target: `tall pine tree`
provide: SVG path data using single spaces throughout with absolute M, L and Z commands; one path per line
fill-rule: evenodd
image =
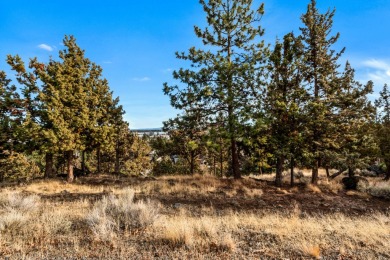
M 301 39 L 304 45 L 303 48 L 304 56 L 303 60 L 302 73 L 310 98 L 307 107 L 307 115 L 310 120 L 307 121 L 305 132 L 306 141 L 311 147 L 307 150 L 312 167 L 312 183 L 317 185 L 318 179 L 318 170 L 325 153 L 333 144 L 332 133 L 337 130 L 332 118 L 332 107 L 331 105 L 339 87 L 338 82 L 339 74 L 337 70 L 339 67 L 338 60 L 344 50 L 337 52 L 331 48 L 338 41 L 339 34 L 330 37 L 333 24 L 334 10 L 321 14 L 317 8 L 315 0 L 312 0 L 307 8 L 307 12 L 301 17 L 304 27 L 300 28 L 301 32 Z
M 270 57 L 269 68 L 271 79 L 265 91 L 264 108 L 270 131 L 270 136 L 269 141 L 276 159 L 276 176 L 275 183 L 278 187 L 282 185 L 282 176 L 283 166 L 286 159 L 290 159 L 291 173 L 291 183 L 294 183 L 293 174 L 294 162 L 299 153 L 302 148 L 302 138 L 301 134 L 305 118 L 303 109 L 307 101 L 307 92 L 302 85 L 302 78 L 300 70 L 302 57 L 301 42 L 291 32 L 284 37 L 283 42 L 277 42 Z
M 386 166 L 386 175 L 385 179 L 390 181 L 390 89 L 386 83 L 383 88 L 380 92 L 380 96 L 375 102 L 377 110 L 377 140 L 380 150 L 381 156 Z
M 181 69 L 173 73 L 174 78 L 180 81 L 183 85 L 169 86 L 164 84 L 164 93 L 170 96 L 172 106 L 179 109 L 194 108 L 198 109 L 202 112 L 202 116 L 207 120 L 210 126 L 216 123 L 218 114 L 222 114 L 223 118 L 226 122 L 224 131 L 230 143 L 231 165 L 232 174 L 236 178 L 240 178 L 239 151 L 237 143 L 243 136 L 242 126 L 249 121 L 251 110 L 247 108 L 254 103 L 253 96 L 253 91 L 257 86 L 257 78 L 261 73 L 261 68 L 259 64 L 263 63 L 265 51 L 264 43 L 258 39 L 264 33 L 259 23 L 264 11 L 261 4 L 256 10 L 251 9 L 253 0 L 199 0 L 206 14 L 208 26 L 204 29 L 195 26 L 195 34 L 202 40 L 206 50 L 191 47 L 188 53 L 177 53 L 176 58 L 191 61 L 191 69 Z

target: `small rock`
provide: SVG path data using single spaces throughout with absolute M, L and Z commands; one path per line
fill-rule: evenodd
M 177 209 L 181 207 L 183 205 L 180 203 L 175 203 L 173 206 L 173 208 Z

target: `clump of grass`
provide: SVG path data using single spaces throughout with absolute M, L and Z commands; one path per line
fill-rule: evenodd
M 108 203 L 108 198 L 104 197 L 102 200 L 97 202 L 94 206 L 91 211 L 86 217 L 86 221 L 92 232 L 95 238 L 101 241 L 107 242 L 112 240 L 115 236 L 115 223 L 107 213 Z
M 0 238 L 1 235 L 13 237 L 18 236 L 24 236 L 30 234 L 29 226 L 32 222 L 33 216 L 40 208 L 40 199 L 37 195 L 24 196 L 18 192 L 14 192 L 6 191 L 0 194 Z
M 23 233 L 21 231 L 28 220 L 28 216 L 22 213 L 17 211 L 12 210 L 8 212 L 1 216 L 0 223 L 0 232 L 10 233 L 12 235 Z
M 198 218 L 187 217 L 187 213 L 183 210 L 179 216 L 171 217 L 165 219 L 155 224 L 155 229 L 160 230 L 159 235 L 162 240 L 167 242 L 174 246 L 185 246 L 188 248 L 196 249 L 201 251 L 206 250 L 224 251 L 231 252 L 235 251 L 236 247 L 236 243 L 228 229 L 224 228 L 223 224 L 219 223 L 213 218 L 205 216 Z
M 39 221 L 40 224 L 42 224 L 41 231 L 44 232 L 45 236 L 47 236 L 52 237 L 50 236 L 66 235 L 72 232 L 72 222 L 69 216 L 64 215 L 64 212 L 63 212 L 59 210 L 55 211 L 43 211 L 40 216 Z
M 306 243 L 305 242 L 302 246 L 301 250 L 303 254 L 314 258 L 316 259 L 320 259 L 321 256 L 320 251 L 321 253 L 320 246 L 318 245 L 314 245 L 314 246 L 310 244 Z
M 24 213 L 34 211 L 38 209 L 40 205 L 40 199 L 37 195 L 24 196 L 18 192 L 7 192 L 9 193 L 4 193 L 0 195 L 0 210 L 9 211 L 16 211 L 20 213 Z
M 382 182 L 378 182 L 370 183 L 369 187 L 367 188 L 367 192 L 371 195 L 376 197 L 380 197 L 390 199 L 390 182 L 388 181 L 380 181 Z
M 309 184 L 306 185 L 306 189 L 309 191 L 313 192 L 314 193 L 322 193 L 321 189 L 317 186 L 309 183 Z
M 116 236 L 116 232 L 125 231 L 135 232 L 144 230 L 149 226 L 154 223 L 159 216 L 159 205 L 151 200 L 134 202 L 134 191 L 131 189 L 125 189 L 122 193 L 117 196 L 112 195 L 103 197 L 102 200 L 95 203 L 90 213 L 86 216 L 86 220 L 95 237 L 102 240 L 109 240 Z
M 338 181 L 334 180 L 331 180 L 325 179 L 319 182 L 319 186 L 322 190 L 331 192 L 335 194 L 337 194 L 344 189 L 343 185 Z

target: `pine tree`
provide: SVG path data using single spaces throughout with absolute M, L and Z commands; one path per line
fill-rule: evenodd
M 386 175 L 385 180 L 390 180 L 390 121 L 390 89 L 386 83 L 383 88 L 380 92 L 380 96 L 375 102 L 377 110 L 377 129 L 376 134 L 377 140 L 379 147 L 381 156 L 386 166 Z
M 293 176 L 294 160 L 297 156 L 298 152 L 302 145 L 302 138 L 300 133 L 303 129 L 304 119 L 304 113 L 303 109 L 306 102 L 306 98 L 307 94 L 302 85 L 302 78 L 300 70 L 302 54 L 301 51 L 301 42 L 291 33 L 284 36 L 283 43 L 277 42 L 270 57 L 269 68 L 271 79 L 265 91 L 264 107 L 270 130 L 270 134 L 269 143 L 271 144 L 273 152 L 276 157 L 276 164 L 277 162 L 275 183 L 278 187 L 282 185 L 282 178 L 283 166 L 286 159 L 290 159 L 291 163 L 291 184 L 294 181 Z
M 199 0 L 206 14 L 208 26 L 203 30 L 195 26 L 195 33 L 203 42 L 204 46 L 209 46 L 209 50 L 198 49 L 194 47 L 190 48 L 189 53 L 177 53 L 177 58 L 191 61 L 191 69 L 181 69 L 173 73 L 173 77 L 183 83 L 185 87 L 164 85 L 164 93 L 170 97 L 172 106 L 179 109 L 194 107 L 202 109 L 202 115 L 212 126 L 216 121 L 216 115 L 222 114 L 226 123 L 225 131 L 230 143 L 231 165 L 233 174 L 236 179 L 241 177 L 239 162 L 239 152 L 236 141 L 243 137 L 242 126 L 249 121 L 251 111 L 248 107 L 254 103 L 253 91 L 257 86 L 256 80 L 261 74 L 260 65 L 264 59 L 265 50 L 264 45 L 258 38 L 263 35 L 263 31 L 258 24 L 263 13 L 263 4 L 257 10 L 252 10 L 252 0 Z
M 0 71 L 0 158 L 4 158 L 8 156 L 13 150 L 17 149 L 20 144 L 16 134 L 20 127 L 22 123 L 23 107 L 22 100 L 19 95 L 17 89 L 15 85 L 11 85 L 11 80 L 7 78 L 6 72 Z
M 336 153 L 332 156 L 336 159 L 335 164 L 342 168 L 348 169 L 349 177 L 353 177 L 355 169 L 364 167 L 368 158 L 365 155 L 365 151 L 369 151 L 375 149 L 375 144 L 369 126 L 374 124 L 374 109 L 367 97 L 373 90 L 373 83 L 370 81 L 364 85 L 355 80 L 355 72 L 347 61 L 343 74 L 339 77 L 339 88 L 336 92 L 333 104 L 331 103 L 333 109 L 332 120 L 336 127 L 336 131 L 327 137 L 334 140 L 332 148 L 328 149 L 329 153 Z
M 191 175 L 194 175 L 195 171 L 197 167 L 197 161 L 201 154 L 205 152 L 205 145 L 204 141 L 205 131 L 204 125 L 202 121 L 201 115 L 199 111 L 193 110 L 188 110 L 185 114 L 169 120 L 164 123 L 164 131 L 167 132 L 171 141 L 174 154 L 181 157 L 186 160 L 189 166 Z
M 331 32 L 335 10 L 328 10 L 325 14 L 320 14 L 316 6 L 316 1 L 312 0 L 307 9 L 307 12 L 301 17 L 304 27 L 300 29 L 302 34 L 301 39 L 303 43 L 304 58 L 302 72 L 310 98 L 307 107 L 307 115 L 310 119 L 307 124 L 305 132 L 306 142 L 311 146 L 307 154 L 310 155 L 312 170 L 312 183 L 316 184 L 318 180 L 318 169 L 326 151 L 334 145 L 334 140 L 330 138 L 333 132 L 336 131 L 336 126 L 332 120 L 332 108 L 330 104 L 335 97 L 336 91 L 339 88 L 338 83 L 338 78 L 339 74 L 337 70 L 339 66 L 337 62 L 344 50 L 343 48 L 338 54 L 332 47 L 337 41 L 340 35 L 330 36 Z
M 134 140 L 133 135 L 130 131 L 129 126 L 127 122 L 123 121 L 122 116 L 124 113 L 122 106 L 118 106 L 117 103 L 120 99 L 116 99 L 112 107 L 110 115 L 113 122 L 114 129 L 115 159 L 115 163 L 114 172 L 119 174 L 120 170 L 120 160 L 127 160 L 124 158 L 130 158 L 129 151 L 132 144 Z

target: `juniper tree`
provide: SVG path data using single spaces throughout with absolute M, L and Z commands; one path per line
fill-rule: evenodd
M 291 184 L 293 184 L 293 176 L 294 160 L 301 149 L 303 144 L 301 133 L 303 129 L 304 119 L 304 108 L 307 94 L 302 85 L 302 78 L 300 70 L 302 54 L 301 47 L 301 43 L 292 32 L 284 36 L 283 42 L 277 42 L 269 59 L 269 70 L 271 78 L 265 90 L 264 108 L 270 131 L 270 137 L 268 141 L 270 143 L 277 162 L 275 184 L 281 187 L 283 166 L 285 159 L 290 159 L 291 171 Z
M 11 84 L 11 80 L 7 78 L 6 73 L 0 70 L 0 158 L 4 158 L 14 150 L 15 150 L 20 142 L 17 138 L 16 133 L 20 127 L 22 123 L 23 108 L 22 101 L 18 93 L 15 85 Z
M 236 141 L 243 137 L 242 127 L 249 119 L 250 105 L 254 104 L 252 92 L 257 86 L 256 79 L 261 73 L 259 64 L 263 62 L 265 50 L 263 41 L 258 40 L 263 34 L 263 29 L 258 25 L 264 12 L 262 4 L 255 10 L 251 9 L 253 0 L 199 0 L 206 14 L 208 26 L 204 29 L 195 26 L 195 33 L 198 38 L 202 39 L 205 49 L 190 48 L 188 53 L 176 53 L 176 58 L 190 61 L 191 68 L 174 71 L 173 75 L 174 79 L 179 80 L 183 85 L 169 86 L 164 83 L 164 93 L 170 97 L 172 106 L 178 109 L 183 109 L 195 106 L 202 109 L 202 115 L 211 126 L 216 120 L 216 115 L 221 113 L 226 123 L 225 131 L 230 143 L 231 164 L 232 172 L 235 178 L 240 178 L 239 153 Z
M 322 158 L 325 152 L 334 145 L 334 139 L 331 138 L 333 132 L 336 131 L 336 126 L 331 118 L 332 112 L 331 102 L 336 96 L 336 90 L 339 88 L 338 81 L 339 74 L 337 70 L 339 67 L 338 60 L 344 51 L 337 52 L 331 48 L 339 38 L 339 34 L 330 37 L 333 24 L 333 19 L 336 9 L 330 10 L 323 14 L 320 13 L 316 6 L 316 1 L 312 0 L 307 8 L 307 12 L 301 17 L 304 27 L 300 28 L 301 32 L 301 39 L 304 45 L 303 48 L 304 56 L 303 60 L 302 73 L 310 98 L 307 105 L 307 115 L 309 119 L 305 131 L 306 142 L 311 146 L 308 151 L 312 167 L 312 183 L 316 184 L 318 180 L 318 170 Z
M 51 127 L 43 127 L 41 132 L 44 137 L 50 140 L 49 153 L 59 152 L 64 152 L 67 160 L 68 176 L 68 181 L 73 181 L 73 168 L 75 151 L 84 151 L 99 146 L 108 146 L 113 134 L 112 126 L 108 114 L 112 105 L 112 94 L 109 90 L 107 81 L 101 77 L 102 69 L 84 56 L 84 51 L 77 45 L 74 37 L 65 36 L 64 43 L 66 49 L 59 52 L 60 62 L 50 58 L 49 63 L 45 65 L 33 60 L 33 64 L 31 65 L 42 83 L 42 87 L 38 94 L 44 113 L 44 120 Z
M 115 125 L 122 121 L 122 107 L 118 106 L 119 98 L 113 99 L 113 94 L 109 87 L 108 81 L 102 77 L 102 68 L 92 62 L 88 75 L 88 76 L 85 80 L 85 90 L 87 94 L 87 98 L 85 101 L 87 104 L 89 113 L 88 126 L 84 129 L 83 134 L 85 145 L 85 150 L 82 151 L 82 169 L 85 173 L 85 152 L 91 152 L 95 149 L 97 151 L 98 163 L 97 171 L 100 172 L 100 155 L 101 151 L 115 150 Z
M 23 126 L 21 129 L 19 137 L 20 141 L 24 143 L 24 152 L 31 153 L 37 151 L 45 155 L 45 171 L 44 176 L 48 177 L 52 175 L 53 165 L 53 155 L 58 151 L 55 142 L 51 135 L 47 135 L 48 131 L 54 127 L 52 123 L 48 118 L 44 105 L 39 98 L 39 92 L 42 91 L 42 86 L 39 86 L 38 82 L 39 76 L 36 70 L 44 68 L 44 64 L 39 63 L 36 58 L 30 60 L 29 67 L 32 71 L 29 71 L 22 59 L 17 55 L 13 56 L 8 54 L 7 58 L 7 62 L 16 73 L 16 78 L 21 87 L 21 92 L 23 96 L 23 111 L 24 109 Z
M 380 92 L 380 96 L 375 102 L 376 107 L 377 111 L 377 131 L 376 135 L 378 144 L 380 151 L 381 156 L 386 166 L 386 175 L 385 180 L 390 180 L 390 121 L 390 89 L 386 83 L 383 88 Z

